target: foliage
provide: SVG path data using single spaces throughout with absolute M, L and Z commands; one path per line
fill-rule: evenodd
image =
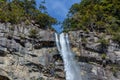
M 107 56 L 104 52 L 101 56 L 102 59 L 106 59 L 106 55 Z
M 101 52 L 102 52 L 106 53 L 107 51 L 108 46 L 109 44 L 109 40 L 105 39 L 104 38 L 105 37 L 100 38 L 100 39 L 101 40 L 97 41 L 101 43 Z
M 106 39 L 102 38 L 97 42 L 99 42 L 104 46 L 108 46 L 109 45 L 109 41 Z
M 114 37 L 113 33 L 116 32 L 118 32 L 119 34 L 120 30 L 120 8 L 119 10 L 120 6 L 120 0 L 81 0 L 81 2 L 79 3 L 74 4 L 70 9 L 68 14 L 68 18 L 63 22 L 63 25 L 65 29 L 74 30 L 79 30 L 79 29 L 91 31 L 102 32 L 113 35 Z M 117 38 L 118 40 L 118 37 Z
M 120 46 L 120 33 L 115 33 L 112 39 L 113 39 L 113 41 L 117 42 Z
M 81 37 L 81 41 L 84 43 L 87 43 L 87 39 L 84 37 L 82 39 Z
M 111 69 L 110 70 L 114 73 L 112 74 L 116 77 L 118 77 L 116 74 L 116 72 L 117 74 L 120 69 L 119 66 L 117 66 L 113 64 L 109 66 L 111 66 Z
M 35 29 L 31 29 L 29 32 L 29 37 L 33 38 L 37 38 L 38 31 Z
M 49 26 L 50 28 L 51 26 L 51 25 L 56 23 L 56 20 L 53 18 L 47 15 L 47 14 L 42 13 L 36 16 L 36 21 L 35 19 L 36 23 L 37 23 L 41 26 L 39 27 L 45 28 Z
M 37 9 L 35 0 L 9 0 L 11 1 L 5 0 L 0 0 L 0 22 L 10 22 L 12 24 L 18 24 L 22 22 L 26 22 L 26 24 L 29 24 L 32 20 L 36 22 L 35 23 L 39 24 L 41 28 L 48 27 L 49 25 L 49 27 L 54 24 L 56 23 L 56 19 L 52 18 L 51 16 L 46 13 L 43 13 L 41 10 Z M 45 8 L 42 8 L 42 10 L 46 9 L 47 8 L 43 5 L 39 5 Z

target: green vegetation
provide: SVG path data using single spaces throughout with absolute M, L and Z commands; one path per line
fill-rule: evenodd
M 84 43 L 87 43 L 87 39 L 84 37 L 82 39 L 81 37 L 81 41 Z
M 117 77 L 119 77 L 115 74 L 119 72 L 120 68 L 119 66 L 113 64 L 108 66 L 111 66 L 110 70 L 112 71 L 114 76 Z
M 119 33 L 115 33 L 113 36 L 113 41 L 118 42 L 116 43 L 120 44 L 120 31 Z
M 33 38 L 37 38 L 38 32 L 36 29 L 31 29 L 29 32 L 29 37 Z
M 101 40 L 97 41 L 101 43 L 101 46 L 102 44 L 105 48 L 106 47 L 109 45 L 109 40 L 105 39 L 103 38 L 105 37 L 99 39 Z
M 98 33 L 103 32 L 103 33 L 113 35 L 113 40 L 117 41 L 115 42 L 120 42 L 120 36 L 119 38 L 120 32 L 120 13 L 119 15 L 120 11 L 120 0 L 81 0 L 81 2 L 79 4 L 77 3 L 73 5 L 72 6 L 69 11 L 68 17 L 63 23 L 63 27 L 64 25 L 65 30 L 78 30 L 80 29 L 86 31 L 93 31 Z M 114 34 L 115 32 L 115 36 Z
M 101 54 L 101 58 L 104 59 L 106 59 L 106 55 L 107 57 L 106 53 L 102 53 L 104 54 Z
M 0 0 L 0 22 L 7 23 L 5 22 L 10 22 L 12 24 L 18 24 L 22 22 L 25 22 L 25 24 L 28 24 L 32 22 L 33 21 L 35 22 L 33 23 L 39 24 L 40 28 L 46 29 L 46 27 L 50 27 L 54 24 L 56 23 L 56 19 L 53 18 L 49 15 L 47 13 L 45 10 L 46 10 L 46 8 L 42 2 L 41 3 L 39 8 L 41 9 L 37 9 L 35 0 Z

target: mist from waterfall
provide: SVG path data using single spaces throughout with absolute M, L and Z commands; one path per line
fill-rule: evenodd
M 66 75 L 66 80 L 82 80 L 80 72 L 80 69 L 77 63 L 74 59 L 74 55 L 71 50 L 70 47 L 68 36 L 68 34 L 61 33 L 59 36 L 56 32 L 55 36 L 56 40 L 56 44 L 59 51 L 63 59 L 64 63 L 64 67 Z

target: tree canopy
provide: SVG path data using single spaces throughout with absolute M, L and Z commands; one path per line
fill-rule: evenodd
M 49 27 L 57 22 L 56 19 L 55 19 L 49 15 L 48 16 L 47 12 L 43 12 L 43 10 L 47 9 L 46 8 L 42 3 L 41 1 L 41 4 L 39 6 L 40 9 L 38 9 L 36 4 L 35 0 L 0 0 L 0 22 L 5 22 L 3 23 L 10 22 L 12 24 L 17 24 L 23 22 L 29 21 L 30 23 L 32 20 L 36 23 L 40 25 L 39 26 L 42 28 L 48 27 L 49 25 Z M 42 6 L 42 10 L 41 8 Z
M 120 35 L 120 0 L 81 0 L 81 2 L 79 3 L 75 3 L 70 9 L 68 14 L 68 18 L 63 22 L 63 27 L 64 25 L 65 30 L 77 30 L 81 29 L 87 31 L 103 32 L 107 34 L 118 35 Z M 115 37 L 115 39 L 117 38 L 119 37 Z M 120 39 L 119 40 L 120 42 Z

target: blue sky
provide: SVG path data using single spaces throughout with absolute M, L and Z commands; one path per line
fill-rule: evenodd
M 47 8 L 47 11 L 49 15 L 55 18 L 59 21 L 61 22 L 68 16 L 66 16 L 69 10 L 69 8 L 73 5 L 71 4 L 78 3 L 81 1 L 79 0 L 45 0 L 46 2 L 46 4 L 45 4 Z M 55 25 L 54 27 L 57 31 L 61 31 L 61 27 L 60 29 L 61 25 Z M 40 2 L 44 0 L 36 0 L 37 4 L 38 6 Z

